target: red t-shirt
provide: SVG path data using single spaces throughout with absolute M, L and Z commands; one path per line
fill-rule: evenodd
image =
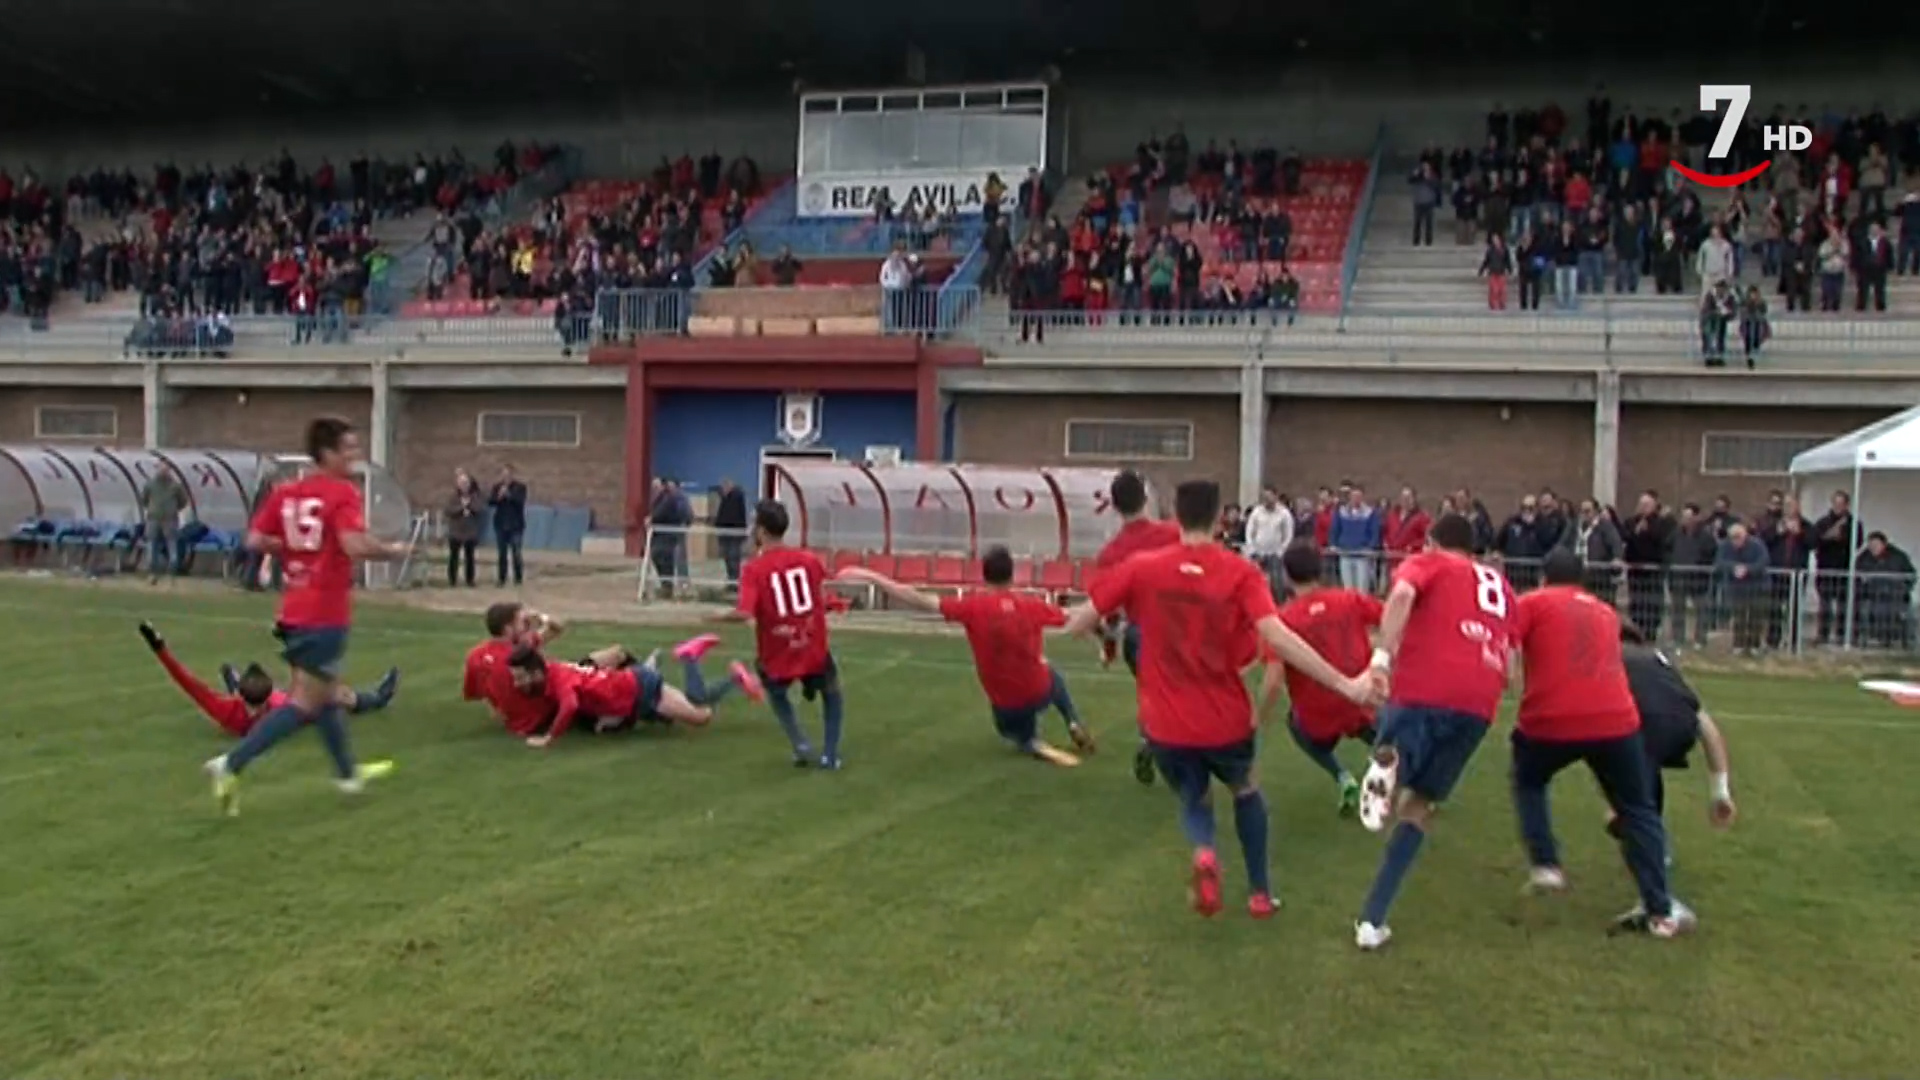
M 978 678 L 990 704 L 1000 708 L 1022 708 L 1042 703 L 1050 696 L 1052 675 L 1043 653 L 1044 628 L 1064 626 L 1067 617 L 1060 608 L 1037 597 L 996 589 L 941 599 L 939 612 L 946 620 L 963 626 L 974 659 Z
M 1172 522 L 1137 518 L 1126 522 L 1102 548 L 1095 558 L 1095 572 L 1110 570 L 1141 553 L 1180 544 L 1183 537 L 1178 525 Z
M 1317 588 L 1288 602 L 1278 612 L 1279 618 L 1343 675 L 1354 676 L 1365 672 L 1370 662 L 1372 646 L 1369 631 L 1380 624 L 1384 605 L 1370 595 L 1343 588 Z M 1301 672 L 1288 667 L 1285 676 L 1291 707 L 1301 731 L 1318 741 L 1353 735 L 1373 725 L 1373 712 L 1324 687 Z
M 180 664 L 171 652 L 163 649 L 157 655 L 162 665 L 178 687 L 189 696 L 208 718 L 225 731 L 236 737 L 245 737 L 263 716 L 288 702 L 290 696 L 278 689 L 271 692 L 265 704 L 256 708 L 237 695 L 217 693 Z
M 631 716 L 639 696 L 638 674 L 630 668 L 610 671 L 582 667 L 571 663 L 548 661 L 546 671 L 546 696 L 557 708 L 548 734 L 555 739 L 564 733 L 582 713 L 590 718 Z
M 479 701 L 487 698 L 491 673 L 496 667 L 504 665 L 514 648 L 514 643 L 503 639 L 493 638 L 482 642 L 470 649 L 465 660 L 462 687 L 462 698 L 466 701 Z
M 1247 646 L 1259 621 L 1276 613 L 1265 575 L 1250 561 L 1213 544 L 1183 545 L 1147 552 L 1098 577 L 1089 593 L 1092 604 L 1102 613 L 1125 609 L 1142 634 L 1138 689 L 1140 721 L 1149 738 L 1163 745 L 1200 748 L 1228 746 L 1252 738 L 1256 716 L 1241 673 L 1249 659 Z
M 346 628 L 351 622 L 353 564 L 342 543 L 344 535 L 366 531 L 360 490 L 350 481 L 324 474 L 315 474 L 274 488 L 262 501 L 249 526 L 253 531 L 282 540 L 284 547 L 277 555 L 285 584 L 279 610 L 279 623 L 295 628 Z
M 1619 638 L 1619 617 L 1613 608 L 1584 590 L 1573 586 L 1550 586 L 1527 593 L 1518 602 L 1513 632 L 1524 662 L 1524 690 L 1518 714 L 1518 728 L 1529 737 L 1548 741 L 1586 741 L 1626 737 L 1640 728 L 1640 718 L 1628 683 Z
M 511 667 L 503 661 L 492 666 L 487 676 L 484 697 L 501 715 L 508 732 L 523 737 L 534 735 L 549 726 L 557 715 L 557 705 L 544 693 L 531 693 L 522 690 L 514 684 Z
M 1393 575 L 1394 586 L 1406 582 L 1417 592 L 1395 663 L 1389 701 L 1395 705 L 1422 706 L 1461 712 L 1492 723 L 1505 692 L 1512 635 L 1510 621 L 1516 605 L 1511 588 L 1499 572 L 1458 553 L 1434 550 L 1412 556 Z
M 823 673 L 829 660 L 827 572 L 821 560 L 810 551 L 781 546 L 764 550 L 743 565 L 736 610 L 754 619 L 758 664 L 768 680 L 786 682 Z

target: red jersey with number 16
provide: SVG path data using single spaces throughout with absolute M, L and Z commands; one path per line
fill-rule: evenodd
M 1641 722 L 1625 669 L 1619 637 L 1619 618 L 1613 607 L 1575 586 L 1548 586 L 1519 598 L 1515 623 L 1515 638 L 1523 653 L 1525 686 L 1518 714 L 1518 729 L 1530 737 L 1546 741 L 1587 741 L 1623 738 L 1640 729 Z
M 1432 549 L 1410 558 L 1394 572 L 1393 585 L 1409 584 L 1416 593 L 1394 666 L 1389 702 L 1394 705 L 1421 706 L 1464 713 L 1492 723 L 1507 686 L 1509 653 L 1513 643 L 1511 621 L 1516 606 L 1511 588 L 1502 574 L 1459 553 Z
M 1140 555 L 1097 577 L 1090 591 L 1090 603 L 1103 614 L 1123 609 L 1141 630 L 1142 640 L 1137 693 L 1141 725 L 1149 739 L 1164 746 L 1217 749 L 1253 738 L 1255 717 L 1242 675 L 1258 621 L 1276 613 L 1266 577 L 1252 562 L 1212 543 L 1165 548 Z
M 281 565 L 285 585 L 279 609 L 279 623 L 298 628 L 346 628 L 351 622 L 353 563 L 342 543 L 344 535 L 366 531 L 360 491 L 351 481 L 318 473 L 274 488 L 262 499 L 250 524 L 252 531 L 281 540 L 284 547 L 274 555 Z
M 810 551 L 781 546 L 764 550 L 743 565 L 739 586 L 737 610 L 754 620 L 758 663 L 765 678 L 776 681 L 790 681 L 822 673 L 827 666 L 829 653 L 827 614 L 830 602 L 824 585 L 828 574 L 822 561 Z

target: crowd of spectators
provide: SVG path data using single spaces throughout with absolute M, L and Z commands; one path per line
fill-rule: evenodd
M 1390 500 L 1377 500 L 1358 484 L 1344 483 L 1299 500 L 1269 488 L 1255 506 L 1226 506 L 1217 532 L 1221 541 L 1261 563 L 1280 591 L 1279 558 L 1290 543 L 1309 542 L 1326 553 L 1329 579 L 1350 588 L 1383 593 L 1395 563 L 1423 549 L 1434 517 L 1459 512 L 1475 526 L 1475 554 L 1501 567 L 1517 592 L 1539 586 L 1541 561 L 1554 549 L 1569 549 L 1585 559 L 1588 590 L 1619 605 L 1649 637 L 1681 648 L 1706 648 L 1709 632 L 1727 627 L 1734 650 L 1746 654 L 1796 646 L 1795 623 L 1811 607 L 1812 645 L 1844 643 L 1904 649 L 1915 645 L 1913 606 L 1916 567 L 1909 555 L 1881 532 L 1870 531 L 1852 514 L 1849 494 L 1836 491 L 1823 515 L 1809 521 L 1794 498 L 1771 491 L 1763 508 L 1741 516 L 1724 495 L 1703 508 L 1695 502 L 1669 508 L 1655 491 L 1643 492 L 1628 516 L 1590 499 L 1569 503 L 1548 490 L 1523 495 L 1513 512 L 1499 519 L 1467 489 L 1456 490 L 1430 507 L 1409 487 Z
M 1122 322 L 1227 324 L 1261 319 L 1291 322 L 1298 310 L 1300 286 L 1287 265 L 1294 223 L 1277 197 L 1299 195 L 1304 161 L 1297 150 L 1258 149 L 1249 154 L 1231 140 L 1224 149 L 1210 142 L 1196 157 L 1185 134 L 1177 130 L 1164 141 L 1153 137 L 1141 143 L 1127 169 L 1097 172 L 1086 179 L 1086 199 L 1070 225 L 1044 213 L 1046 198 L 1021 191 L 1021 206 L 1041 209 L 1024 220 L 1019 236 L 1004 225 L 987 233 L 988 265 L 984 283 L 990 292 L 1006 291 L 1024 340 L 1044 336 L 1046 317 L 1095 326 L 1109 318 Z M 1210 270 L 1193 231 L 1212 230 L 1229 263 Z M 1260 264 L 1251 284 L 1242 288 L 1239 263 Z
M 1748 363 L 1769 336 L 1769 293 L 1794 311 L 1840 310 L 1851 277 L 1855 311 L 1885 311 L 1888 274 L 1920 273 L 1920 128 L 1913 117 L 1896 123 L 1881 113 L 1818 116 L 1808 150 L 1773 154 L 1763 149 L 1760 127 L 1811 115 L 1809 108 L 1746 120 L 1723 167 L 1732 172 L 1770 161 L 1752 196 L 1737 190 L 1723 206 L 1708 209 L 1670 163 L 1720 170 L 1705 158 L 1717 122 L 1707 114 L 1659 116 L 1616 107 L 1601 87 L 1587 103 L 1585 129 L 1575 129 L 1557 105 L 1511 113 L 1497 105 L 1488 116 L 1485 146 L 1425 149 L 1410 180 L 1416 246 L 1433 244 L 1436 219 L 1451 211 L 1457 244 L 1485 243 L 1478 272 L 1487 278 L 1489 308 L 1506 309 L 1509 277 L 1517 280 L 1518 308 L 1535 311 L 1548 296 L 1559 309 L 1577 309 L 1583 296 L 1637 293 L 1647 279 L 1656 294 L 1682 294 L 1693 288 L 1699 300 L 1704 352 L 1710 363 L 1724 362 L 1728 329 L 1736 325 Z M 1750 275 L 1773 282 L 1768 289 L 1742 280 Z

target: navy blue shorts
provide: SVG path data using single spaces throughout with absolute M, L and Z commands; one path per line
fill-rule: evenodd
M 347 627 L 297 628 L 278 623 L 274 629 L 274 635 L 282 644 L 282 658 L 293 668 L 331 681 L 338 679 L 340 666 L 346 651 L 348 632 Z
M 1324 740 L 1311 736 L 1300 727 L 1297 715 L 1290 711 L 1288 715 L 1288 726 L 1296 740 L 1321 752 L 1334 752 L 1342 741 L 1349 739 L 1366 743 L 1370 746 L 1375 742 L 1377 732 L 1371 727 L 1362 728 L 1358 731 Z
M 1148 746 L 1164 779 L 1184 801 L 1195 802 L 1205 797 L 1212 781 L 1216 779 L 1236 790 L 1245 787 L 1251 778 L 1257 752 L 1256 741 L 1250 737 L 1244 741 L 1220 747 L 1179 747 L 1150 742 Z
M 1140 628 L 1137 624 L 1130 622 L 1124 628 L 1121 645 L 1122 657 L 1130 672 L 1137 677 L 1142 640 Z
M 658 709 L 665 680 L 656 669 L 640 666 L 633 669 L 636 677 L 638 692 L 635 703 L 633 717 L 636 721 L 646 723 L 672 723 L 659 715 Z
M 821 671 L 795 679 L 777 680 L 769 677 L 763 667 L 756 672 L 767 690 L 774 693 L 784 693 L 796 682 L 810 696 L 838 690 L 837 662 L 830 652 Z
M 1378 743 L 1395 747 L 1399 755 L 1398 783 L 1433 803 L 1443 801 L 1451 794 L 1490 726 L 1486 720 L 1453 710 L 1389 703 L 1378 714 Z

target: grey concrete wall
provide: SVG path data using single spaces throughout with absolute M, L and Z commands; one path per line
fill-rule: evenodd
M 1776 102 L 1846 110 L 1880 104 L 1892 110 L 1920 106 L 1920 67 L 1895 56 L 1855 56 L 1840 64 L 1782 63 L 1726 57 L 1656 67 L 1607 62 L 1487 65 L 1404 58 L 1361 64 L 1319 63 L 1304 55 L 1276 58 L 1273 76 L 1235 81 L 1076 80 L 1070 70 L 1057 96 L 1072 171 L 1128 157 L 1140 138 L 1182 124 L 1195 142 L 1236 137 L 1248 143 L 1296 144 L 1308 152 L 1358 154 L 1370 148 L 1377 125 L 1387 121 L 1396 145 L 1476 139 L 1488 104 L 1557 101 L 1576 119 L 1595 82 L 1607 82 L 1615 101 L 1645 108 L 1693 110 L 1702 81 L 1754 85 L 1754 110 L 1764 113 Z M 751 152 L 769 170 L 791 170 L 797 146 L 797 101 L 785 94 L 754 103 L 650 94 L 611 99 L 599 110 L 546 106 L 478 121 L 398 107 L 324 124 L 73 133 L 70 138 L 0 146 L 0 167 L 30 166 L 54 176 L 107 164 L 147 169 L 157 160 L 206 161 L 267 160 L 287 145 L 309 160 L 325 154 L 341 162 L 360 152 L 398 154 L 457 145 L 470 156 L 487 154 L 500 140 L 542 137 L 581 146 L 595 175 L 625 175 L 647 170 L 663 155 Z

